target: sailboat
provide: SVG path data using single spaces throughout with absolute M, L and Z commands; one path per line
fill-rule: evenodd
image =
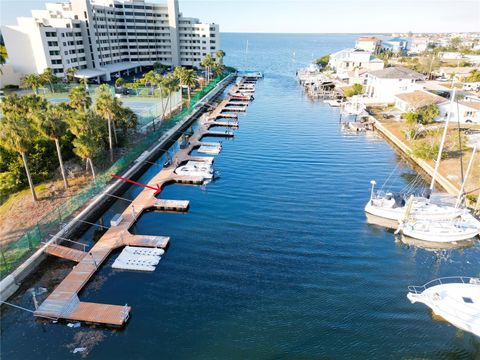
M 471 239 L 480 234 L 480 222 L 479 226 L 470 220 L 463 217 L 459 217 L 455 219 L 427 220 L 423 219 L 417 220 L 411 212 L 414 199 L 412 195 L 405 209 L 404 219 L 401 221 L 396 233 L 402 232 L 406 236 L 420 240 L 440 243 L 461 241 Z M 455 206 L 456 209 L 461 205 L 466 183 L 471 171 L 476 151 L 475 146 L 468 166 L 466 175 L 459 192 Z
M 376 216 L 399 221 L 403 219 L 405 211 L 404 207 L 406 203 L 405 194 L 396 194 L 392 193 L 380 194 L 375 194 L 374 190 L 376 183 L 373 179 L 371 182 L 371 196 L 365 207 L 365 212 Z M 414 198 L 411 211 L 411 215 L 418 219 L 432 220 L 447 219 L 454 219 L 460 217 L 466 211 L 457 207 L 433 203 L 430 199 L 429 193 L 427 196 L 418 196 Z M 444 129 L 432 179 L 430 186 L 430 193 L 433 191 L 439 169 L 442 154 L 447 134 L 452 111 L 449 111 L 447 117 Z M 455 95 L 455 87 L 451 97 L 450 106 L 453 111 Z

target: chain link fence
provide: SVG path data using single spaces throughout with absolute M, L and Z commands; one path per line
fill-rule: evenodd
M 58 232 L 71 216 L 102 190 L 111 180 L 111 174 L 118 174 L 124 170 L 137 158 L 165 133 L 186 116 L 191 113 L 201 98 L 202 98 L 220 82 L 227 74 L 216 78 L 208 85 L 192 96 L 190 106 L 184 108 L 180 112 L 158 124 L 156 131 L 145 135 L 138 143 L 106 170 L 97 175 L 96 180 L 88 185 L 61 205 L 54 211 L 46 215 L 38 221 L 36 225 L 31 228 L 26 232 L 17 240 L 4 246 L 0 247 L 0 277 L 3 278 L 7 275 L 38 248 L 42 241 L 48 240 L 49 235 Z M 150 117 L 144 121 L 151 121 Z

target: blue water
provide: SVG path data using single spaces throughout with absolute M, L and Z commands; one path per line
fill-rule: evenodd
M 153 274 L 112 271 L 113 256 L 80 296 L 81 300 L 119 304 L 127 303 L 133 307 L 132 317 L 124 330 L 115 331 L 85 327 L 74 329 L 35 320 L 27 313 L 7 308 L 2 317 L 2 359 L 53 359 L 80 358 L 70 350 L 91 335 L 99 337 L 86 358 L 93 359 L 412 359 L 475 359 L 480 357 L 480 340 L 445 323 L 433 320 L 425 306 L 410 303 L 406 297 L 408 284 L 421 284 L 441 276 L 480 274 L 478 243 L 465 249 L 431 251 L 397 242 L 392 233 L 381 227 L 367 224 L 363 208 L 369 196 L 369 182 L 373 177 L 380 183 L 392 173 L 391 186 L 400 190 L 415 173 L 381 138 L 343 134 L 339 126 L 339 111 L 305 97 L 294 76 L 297 68 L 308 64 L 312 58 L 353 45 L 354 35 L 310 35 L 224 34 L 222 40 L 226 64 L 263 71 L 266 77 L 258 83 L 256 97 L 245 115 L 239 117 L 240 127 L 234 140 L 225 141 L 222 153 L 216 157 L 215 165 L 222 177 L 205 188 L 175 185 L 167 187 L 162 194 L 163 198 L 191 200 L 189 214 L 146 213 L 132 230 L 139 234 L 166 235 L 171 236 L 171 246 Z M 46 279 L 52 276 L 59 281 L 72 265 L 63 261 L 53 261 L 32 286 L 46 286 L 51 290 L 55 283 Z M 29 308 L 33 307 L 30 295 L 21 292 L 13 301 Z M 105 221 L 126 206 L 119 200 L 104 217 Z M 160 169 L 153 165 L 140 181 L 147 181 Z M 133 187 L 123 196 L 132 198 L 141 190 Z M 82 238 L 91 242 L 93 232 L 91 228 Z M 248 38 L 250 52 L 244 54 Z

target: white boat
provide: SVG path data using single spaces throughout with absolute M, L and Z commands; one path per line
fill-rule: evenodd
M 186 176 L 201 177 L 205 179 L 212 179 L 214 176 L 214 171 L 211 165 L 206 163 L 190 161 L 185 165 L 178 167 L 174 172 L 179 175 Z
M 405 236 L 421 240 L 439 243 L 464 241 L 476 237 L 479 233 L 478 228 L 470 226 L 468 222 L 464 221 L 461 218 L 457 220 L 443 221 L 429 221 L 425 220 L 419 221 L 409 221 L 403 224 L 401 224 L 399 228 Z
M 376 196 L 372 192 L 372 196 L 365 207 L 365 212 L 383 218 L 400 222 L 404 218 L 405 212 L 405 206 L 406 202 L 402 194 L 385 193 L 385 195 L 381 194 Z M 431 220 L 454 219 L 465 213 L 465 210 L 451 206 L 445 206 L 439 205 L 429 202 L 427 198 L 423 197 L 416 197 L 413 202 L 411 212 L 411 216 L 421 220 Z
M 406 297 L 413 303 L 420 302 L 431 308 L 434 314 L 442 318 L 458 328 L 476 335 L 480 337 L 480 279 L 471 277 L 449 277 L 433 280 L 422 286 L 409 286 L 409 292 Z
M 342 104 L 342 113 L 345 115 L 359 115 L 365 112 L 366 108 L 366 105 L 360 101 L 358 96 L 353 96 L 350 100 Z
M 332 107 L 340 107 L 342 105 L 342 101 L 340 100 L 324 100 L 324 102 L 328 104 Z

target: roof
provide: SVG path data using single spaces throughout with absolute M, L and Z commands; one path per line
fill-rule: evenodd
M 359 42 L 363 41 L 367 42 L 367 41 L 369 42 L 374 41 L 376 42 L 381 41 L 381 40 L 375 37 L 360 37 L 356 40 Z
M 445 98 L 426 91 L 421 90 L 417 90 L 412 92 L 407 93 L 403 93 L 395 95 L 395 97 L 407 103 L 415 109 L 434 104 L 438 104 L 449 101 Z
M 473 109 L 478 110 L 480 111 L 480 102 L 472 101 L 459 101 L 459 104 Z
M 439 70 L 440 73 L 451 74 L 461 75 L 465 75 L 470 73 L 474 70 L 479 69 L 476 67 L 441 67 Z
M 414 79 L 412 80 L 421 79 L 425 79 L 424 75 L 410 69 L 402 67 L 389 67 L 381 70 L 373 71 L 369 73 L 369 74 L 378 78 L 391 79 Z

